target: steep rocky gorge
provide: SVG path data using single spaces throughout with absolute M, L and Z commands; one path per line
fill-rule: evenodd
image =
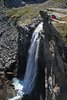
M 39 97 L 40 95 L 44 98 L 42 99 L 44 100 L 46 94 L 45 93 L 45 74 L 45 68 L 47 68 L 47 81 L 50 75 L 51 77 L 51 68 L 53 69 L 53 73 L 55 76 L 56 80 L 55 80 L 59 87 L 61 87 L 61 91 L 62 91 L 62 87 L 66 87 L 67 89 L 67 83 L 66 78 L 67 70 L 66 66 L 67 62 L 66 63 L 67 57 L 67 48 L 62 40 L 62 38 L 54 27 L 49 19 L 49 15 L 48 17 L 47 13 L 40 11 L 41 17 L 43 18 L 38 19 L 34 22 L 31 24 L 24 27 L 20 26 L 17 22 L 17 18 L 15 17 L 11 19 L 6 17 L 3 8 L 3 6 L 0 6 L 0 72 L 2 72 L 4 67 L 5 73 L 3 73 L 1 73 L 1 81 L 2 79 L 3 77 L 6 82 L 7 81 L 9 81 L 6 79 L 9 79 L 15 76 L 19 77 L 17 78 L 23 78 L 20 76 L 24 76 L 25 71 L 26 67 L 27 59 L 28 55 L 28 51 L 30 44 L 31 37 L 33 32 L 40 22 L 43 21 L 43 29 L 44 29 L 40 34 L 41 39 L 39 53 L 39 63 L 38 65 L 39 71 L 35 87 L 30 96 L 28 96 L 24 97 L 24 100 L 38 100 L 41 98 Z M 0 90 L 3 91 L 3 93 L 1 97 L 2 99 L 0 100 L 7 100 L 8 97 L 4 98 L 3 94 L 5 94 L 4 91 L 4 88 L 7 88 L 2 85 L 4 85 L 4 83 L 0 83 L 0 87 L 2 86 L 2 88 L 0 88 Z M 60 93 L 59 96 L 60 99 L 58 100 L 66 100 L 67 98 L 65 99 L 63 99 L 61 95 L 66 95 L 62 93 Z M 13 88 L 10 85 L 12 84 L 8 82 L 9 87 Z M 48 97 L 51 97 L 51 94 L 50 96 L 48 92 Z M 8 87 L 6 91 L 8 92 L 11 90 L 8 91 Z M 7 93 L 8 95 L 6 96 L 9 96 L 9 93 Z M 50 98 L 46 99 L 48 100 Z M 4 74 L 4 78 L 3 76 L 3 75 Z M 14 91 L 13 89 L 12 92 Z M 11 75 L 10 73 L 11 71 Z M 12 95 L 11 93 L 10 95 Z M 66 91 L 65 92 L 66 94 Z

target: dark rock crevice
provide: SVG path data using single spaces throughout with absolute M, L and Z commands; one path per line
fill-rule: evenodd
M 17 27 L 19 32 L 18 41 L 18 71 L 17 75 L 18 77 L 22 77 L 22 73 L 24 75 L 26 67 L 27 60 L 29 45 L 30 47 L 30 41 L 31 39 L 29 35 L 30 35 L 30 34 L 29 30 L 27 30 L 23 28 L 20 26 Z

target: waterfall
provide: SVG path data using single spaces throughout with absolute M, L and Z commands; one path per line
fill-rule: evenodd
M 27 62 L 26 71 L 24 77 L 24 79 L 23 80 L 19 80 L 16 78 L 13 79 L 13 84 L 15 88 L 16 91 L 17 89 L 17 95 L 11 99 L 7 99 L 10 100 L 14 100 L 21 99 L 22 98 L 24 94 L 28 94 L 29 95 L 32 91 L 35 85 L 37 73 L 38 73 L 38 54 L 39 50 L 40 38 L 39 34 L 43 29 L 43 22 L 41 22 L 37 27 L 34 32 L 33 32 L 31 41 L 31 45 L 29 49 L 29 54 Z

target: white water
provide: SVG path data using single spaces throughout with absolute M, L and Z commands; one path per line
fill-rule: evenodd
M 43 22 L 41 22 L 37 27 L 33 33 L 31 41 L 31 45 L 29 51 L 29 55 L 27 63 L 25 75 L 23 80 L 19 80 L 16 78 L 13 79 L 13 84 L 15 88 L 16 91 L 17 89 L 17 95 L 11 99 L 7 99 L 10 100 L 21 100 L 21 96 L 22 98 L 24 94 L 30 94 L 34 87 L 35 86 L 36 78 L 38 70 L 38 55 L 39 49 L 40 39 L 39 34 L 42 29 L 43 31 Z

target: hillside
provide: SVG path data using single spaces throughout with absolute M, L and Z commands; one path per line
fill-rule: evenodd
M 45 10 L 49 8 L 64 8 L 62 9 L 67 8 L 67 1 L 65 0 L 48 0 L 46 1 L 41 3 L 37 2 L 39 3 L 34 2 L 30 1 L 32 2 L 27 1 L 24 7 L 14 8 L 11 9 L 7 8 L 6 12 L 6 16 L 9 17 L 10 20 L 12 17 L 17 17 L 17 19 L 19 24 L 24 26 L 29 24 L 38 18 L 39 18 L 39 11 L 41 10 Z M 65 43 L 67 41 L 66 37 L 67 31 L 66 30 L 67 24 L 61 24 L 58 28 L 59 23 L 56 23 L 56 25 L 58 29 L 58 32 L 59 30 L 62 34 L 63 37 L 64 35 Z M 67 16 L 65 17 L 63 19 L 61 15 L 60 18 L 57 19 L 65 21 L 64 20 L 67 22 Z M 65 11 L 61 12 L 60 11 L 58 12 L 62 14 L 60 15 L 64 14 L 65 15 L 66 14 L 67 15 L 67 12 L 63 12 Z M 48 13 L 51 14 L 49 15 L 54 14 L 52 13 L 56 11 L 52 11 L 50 12 L 49 10 Z M 57 12 L 56 16 L 58 14 Z
M 7 16 L 9 16 L 9 17 L 13 17 L 13 16 L 19 17 L 19 19 L 18 20 L 21 21 L 22 23 L 24 22 L 24 23 L 26 23 L 31 20 L 31 21 L 39 16 L 39 12 L 40 10 L 44 10 L 48 8 L 57 8 L 58 6 L 59 8 L 66 8 L 67 7 L 67 5 L 66 5 L 66 0 L 47 0 L 47 1 L 41 3 L 31 2 L 28 1 L 28 2 L 27 1 L 24 7 L 19 7 L 19 8 L 12 8 L 12 9 L 8 9 L 6 11 Z M 25 21 L 25 22 L 24 21 Z M 27 22 L 26 21 L 27 21 Z
M 46 100 L 50 100 L 48 99 L 53 97 L 57 99 L 54 100 L 67 100 L 67 53 L 67 1 L 65 0 L 37 0 L 33 1 L 29 0 L 24 0 L 23 5 L 21 5 L 22 0 L 9 0 L 0 0 L 0 100 L 44 100 L 46 95 Z M 20 85 L 17 84 L 19 83 L 15 83 L 20 81 L 20 83 L 19 84 L 23 82 L 23 78 L 26 77 L 26 80 L 27 79 L 24 85 L 25 85 L 26 90 L 25 92 L 27 93 L 27 89 L 29 92 L 31 91 L 30 95 L 24 94 L 22 99 L 8 99 L 18 95 L 22 96 L 22 91 L 15 90 L 14 83 L 16 87 L 17 89 Z M 56 19 L 52 19 L 53 16 Z M 13 78 L 16 79 L 12 81 Z M 16 82 L 13 83 L 13 81 L 14 81 Z M 18 80 L 18 81 L 16 80 L 17 78 Z M 29 84 L 26 83 L 29 82 Z M 23 86 L 22 84 L 21 88 Z M 33 90 L 31 88 L 32 86 Z M 49 92 L 47 90 L 48 88 Z M 26 72 L 26 76 L 25 75 Z M 45 89 L 44 87 L 45 85 Z M 46 90 L 46 94 L 45 92 Z M 52 94 L 53 92 L 53 96 Z

